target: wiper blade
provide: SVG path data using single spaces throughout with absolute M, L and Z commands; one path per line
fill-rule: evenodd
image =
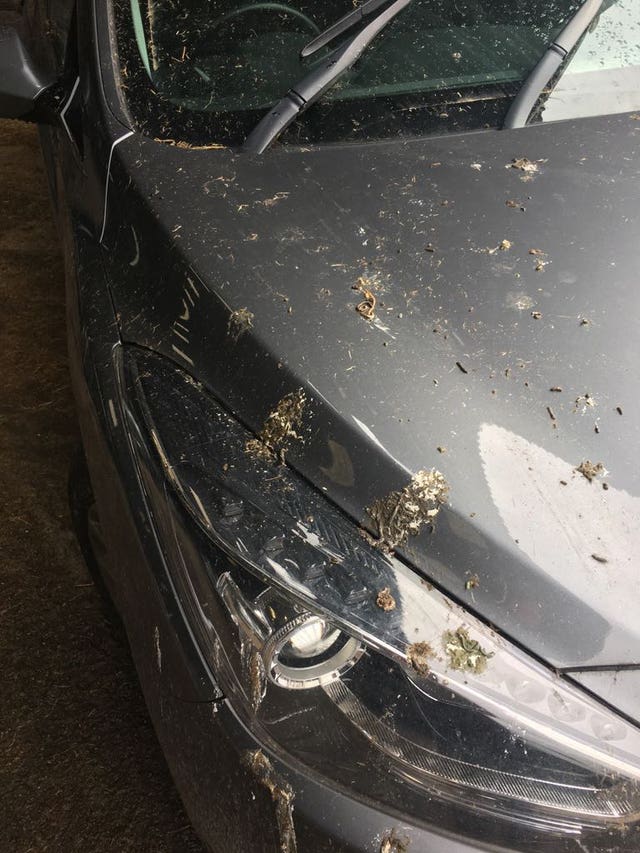
M 509 129 L 524 127 L 542 91 L 553 77 L 584 34 L 603 5 L 603 0 L 585 0 L 555 40 L 548 47 L 546 51 L 533 70 L 525 80 L 505 117 L 503 128 Z
M 316 52 L 341 34 L 357 24 L 365 17 L 373 13 L 375 10 L 389 2 L 389 0 L 367 0 L 357 8 L 349 12 L 318 35 L 301 50 L 301 57 L 307 57 Z
M 319 65 L 290 90 L 261 120 L 251 132 L 245 141 L 242 150 L 248 153 L 261 154 L 291 123 L 301 113 L 314 103 L 348 70 L 352 67 L 366 49 L 377 36 L 412 0 L 396 0 L 390 6 L 378 15 L 356 35 L 334 51 Z

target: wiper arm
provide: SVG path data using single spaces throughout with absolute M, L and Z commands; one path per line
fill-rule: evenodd
M 358 59 L 376 37 L 412 0 L 396 0 L 391 5 L 377 16 L 355 36 L 333 52 L 317 67 L 292 88 L 261 120 L 246 138 L 242 150 L 248 153 L 260 154 L 293 122 L 296 117 L 319 99 Z
M 545 53 L 530 74 L 525 80 L 511 106 L 504 121 L 503 128 L 510 129 L 524 127 L 543 89 L 552 78 L 585 32 L 602 6 L 602 0 L 585 0 L 582 6 L 578 9 L 558 36 L 548 47 Z
M 381 6 L 389 2 L 389 0 L 367 0 L 357 8 L 349 12 L 337 21 L 320 33 L 315 38 L 302 48 L 301 53 L 301 57 L 308 57 L 332 41 L 338 36 L 358 23 L 365 17 L 371 14 Z

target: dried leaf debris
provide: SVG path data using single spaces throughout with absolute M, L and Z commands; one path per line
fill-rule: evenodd
M 268 791 L 274 803 L 276 818 L 280 839 L 280 853 L 297 853 L 297 846 L 295 830 L 293 819 L 293 803 L 295 796 L 289 783 L 278 781 L 270 759 L 260 750 L 246 752 L 242 760 L 244 764 L 256 778 L 260 785 Z
M 434 657 L 434 652 L 430 644 L 424 641 L 420 641 L 409 645 L 406 652 L 407 661 L 413 670 L 419 675 L 423 677 L 427 676 L 430 671 L 429 660 Z
M 512 242 L 508 239 L 505 238 L 500 241 L 500 243 L 493 247 L 489 247 L 482 250 L 483 253 L 491 255 L 495 254 L 499 251 L 507 251 L 512 248 Z
M 420 470 L 414 475 L 409 484 L 399 491 L 392 491 L 389 495 L 374 502 L 366 511 L 376 523 L 378 541 L 373 543 L 382 550 L 390 551 L 406 543 L 409 536 L 416 536 L 426 524 L 433 525 L 442 505 L 446 503 L 449 488 L 444 476 L 436 470 Z
M 401 838 L 395 834 L 395 829 L 383 837 L 380 848 L 380 853 L 407 853 L 411 839 L 405 836 Z
M 251 705 L 254 712 L 257 712 L 266 693 L 267 685 L 266 674 L 263 661 L 260 653 L 248 644 L 243 644 L 241 652 L 241 659 L 243 671 Z
M 480 645 L 478 641 L 472 640 L 464 627 L 460 627 L 455 631 L 446 631 L 443 638 L 444 647 L 449 659 L 449 666 L 453 669 L 480 674 L 486 670 L 487 662 L 493 656 L 493 652 L 486 652 Z
M 606 472 L 602 462 L 593 463 L 589 460 L 584 460 L 574 469 L 580 473 L 590 482 L 591 482 L 599 476 L 603 476 Z
M 378 592 L 376 599 L 377 606 L 386 612 L 393 611 L 396 607 L 396 602 L 389 587 L 386 587 Z
M 505 167 L 508 169 L 510 168 L 518 170 L 530 175 L 539 172 L 539 167 L 538 163 L 525 157 L 521 157 L 519 158 L 515 158 Z
M 227 146 L 221 144 L 215 143 L 200 145 L 194 145 L 185 141 L 171 138 L 164 138 L 156 137 L 153 141 L 185 150 L 196 150 L 200 151 L 207 150 L 222 150 L 227 148 Z
M 365 277 L 360 277 L 356 285 L 353 285 L 353 289 L 358 291 L 365 298 L 356 305 L 356 310 L 361 316 L 370 321 L 375 319 L 375 311 L 377 302 L 377 298 L 369 287 L 369 282 Z
M 275 456 L 279 456 L 280 460 L 284 463 L 284 454 L 291 440 L 302 441 L 302 437 L 295 431 L 300 427 L 306 403 L 306 396 L 303 389 L 299 389 L 284 396 L 273 411 L 268 415 L 257 438 L 252 439 L 247 442 L 245 448 L 246 452 L 258 458 L 271 460 Z
M 253 328 L 253 324 L 254 314 L 245 307 L 232 311 L 229 317 L 227 333 L 235 344 L 243 334 Z

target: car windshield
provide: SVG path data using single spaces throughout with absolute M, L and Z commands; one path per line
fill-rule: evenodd
M 576 0 L 413 0 L 368 48 L 359 61 L 281 136 L 278 144 L 356 141 L 407 136 L 420 136 L 500 127 L 516 93 L 558 33 L 582 4 Z M 233 0 L 116 0 L 121 70 L 125 92 L 141 130 L 188 145 L 240 145 L 259 119 L 336 46 L 352 35 L 352 30 L 306 59 L 300 51 L 312 39 L 354 7 L 352 0 L 298 0 L 294 3 Z M 553 120 L 638 109 L 640 105 L 640 2 L 633 0 L 604 0 L 601 10 L 556 79 L 542 95 L 531 120 Z

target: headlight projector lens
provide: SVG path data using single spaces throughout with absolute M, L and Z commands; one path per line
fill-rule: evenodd
M 277 685 L 291 689 L 307 689 L 328 684 L 338 678 L 356 663 L 365 650 L 358 640 L 349 636 L 318 616 L 307 613 L 299 616 L 277 631 L 266 643 L 263 654 L 268 677 Z

